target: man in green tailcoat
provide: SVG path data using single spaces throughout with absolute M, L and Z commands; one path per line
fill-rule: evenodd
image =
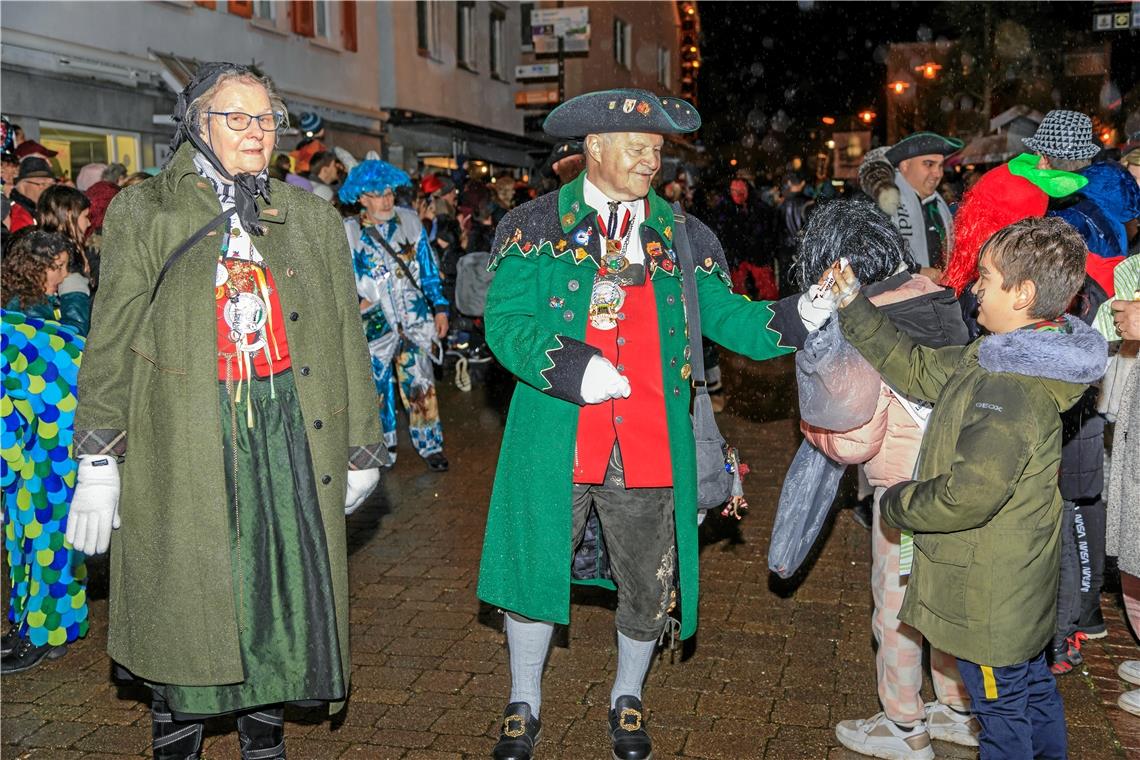
M 559 139 L 583 137 L 587 171 L 569 184 L 510 212 L 498 226 L 490 268 L 497 271 L 486 302 L 486 336 L 499 361 L 519 379 L 508 418 L 489 511 L 478 590 L 479 598 L 504 610 L 513 686 L 493 756 L 499 760 L 530 760 L 540 733 L 541 675 L 554 623 L 568 624 L 571 581 L 617 589 L 618 666 L 608 718 L 615 759 L 643 760 L 653 753 L 644 722 L 640 691 L 658 640 L 674 607 L 680 607 L 682 639 L 693 635 L 697 623 L 698 565 L 695 449 L 690 414 L 690 349 L 671 207 L 650 188 L 660 165 L 663 134 L 693 132 L 701 120 L 691 103 L 627 88 L 581 95 L 554 109 L 543 128 Z M 688 220 L 704 334 L 732 350 L 759 360 L 790 352 L 802 342 L 811 313 L 809 302 L 797 296 L 777 302 L 756 302 L 732 293 L 721 246 L 704 224 Z

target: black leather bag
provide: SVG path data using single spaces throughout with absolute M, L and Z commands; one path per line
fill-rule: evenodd
M 694 388 L 694 394 L 691 412 L 696 450 L 697 495 L 698 509 L 704 511 L 719 508 L 730 499 L 739 480 L 738 456 L 735 449 L 729 446 L 721 434 L 715 420 L 705 378 L 699 306 L 694 259 L 689 243 L 686 225 L 687 219 L 679 203 L 674 203 L 674 242 L 681 270 L 687 322 L 689 326 L 691 377 Z

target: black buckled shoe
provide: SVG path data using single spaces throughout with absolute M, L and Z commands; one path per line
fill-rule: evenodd
M 491 753 L 494 760 L 531 760 L 541 735 L 541 721 L 533 715 L 530 705 L 524 702 L 515 702 L 507 705 L 505 710 L 499 738 Z
M 609 731 L 612 744 L 612 756 L 614 760 L 652 760 L 652 747 L 651 740 L 645 728 L 644 712 L 641 700 L 633 696 L 626 695 L 618 697 L 609 714 Z

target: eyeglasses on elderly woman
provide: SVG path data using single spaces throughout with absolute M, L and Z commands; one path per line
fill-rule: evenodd
M 216 115 L 225 117 L 226 124 L 231 130 L 239 132 L 247 130 L 255 118 L 261 129 L 267 132 L 275 132 L 284 123 L 285 117 L 282 112 L 272 112 L 258 115 L 254 115 L 238 111 L 220 112 L 208 111 L 208 115 Z

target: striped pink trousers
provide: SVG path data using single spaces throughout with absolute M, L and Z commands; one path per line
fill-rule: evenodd
M 885 524 L 881 519 L 879 501 L 885 489 L 878 486 L 874 494 L 873 510 L 871 582 L 874 604 L 872 627 L 878 646 L 876 661 L 879 698 L 886 716 L 897 723 L 910 724 L 924 719 L 924 704 L 921 692 L 923 677 L 923 637 L 916 629 L 900 621 L 898 616 L 904 600 L 907 578 L 899 576 L 900 548 L 900 531 Z M 931 647 L 930 653 L 931 677 L 938 701 L 958 710 L 970 710 L 970 698 L 960 677 L 954 657 Z

